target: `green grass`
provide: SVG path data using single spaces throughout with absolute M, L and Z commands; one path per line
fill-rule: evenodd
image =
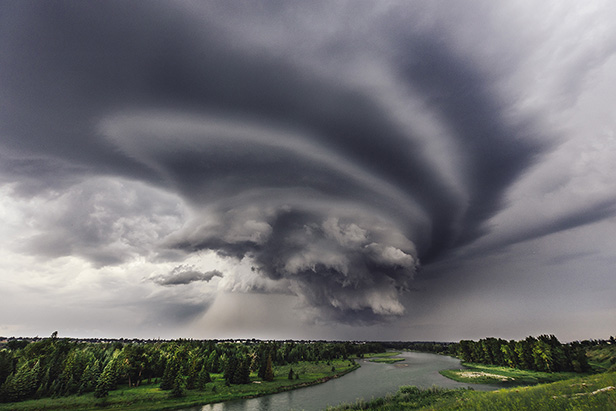
M 370 401 L 336 407 L 331 410 L 363 410 L 386 411 L 400 410 L 465 411 L 522 411 L 526 410 L 530 411 L 593 410 L 599 411 L 616 410 L 616 373 L 606 373 L 576 378 L 530 387 L 521 387 L 505 389 L 491 392 L 478 392 L 464 389 L 450 390 L 434 388 L 427 390 L 420 390 L 415 387 L 401 387 L 400 391 L 395 395 Z
M 571 379 L 548 384 L 542 384 L 534 387 L 514 388 L 487 393 L 471 392 L 461 400 L 453 402 L 443 403 L 436 409 L 445 411 L 450 410 L 555 410 L 616 410 L 616 373 L 609 373 Z
M 401 354 L 400 352 L 385 352 L 383 353 L 375 353 L 365 354 L 363 358 L 367 359 L 371 362 L 391 364 L 406 360 L 403 358 L 391 358 Z
M 12 403 L 0 404 L 0 411 L 69 410 L 89 410 L 114 409 L 131 411 L 152 410 L 169 410 L 207 404 L 241 398 L 251 398 L 316 384 L 346 374 L 360 366 L 347 360 L 335 360 L 328 363 L 322 362 L 317 364 L 305 362 L 275 368 L 276 378 L 271 382 L 257 382 L 256 375 L 251 375 L 252 384 L 226 386 L 221 374 L 212 374 L 213 382 L 208 384 L 205 391 L 189 390 L 186 396 L 179 398 L 170 398 L 169 391 L 163 391 L 158 388 L 158 384 L 147 384 L 134 388 L 118 389 L 111 391 L 108 397 L 104 401 L 94 398 L 92 394 L 55 398 L 49 398 Z M 299 379 L 288 380 L 289 368 L 299 375 Z
M 616 345 L 605 346 L 595 347 L 587 350 L 587 354 L 589 363 L 595 370 L 599 372 L 612 371 L 616 371 Z
M 474 383 L 495 385 L 503 387 L 522 386 L 534 385 L 542 383 L 548 383 L 577 377 L 581 375 L 573 372 L 566 372 L 552 373 L 523 370 L 507 367 L 480 364 L 466 363 L 462 363 L 467 369 L 455 370 L 442 370 L 439 374 L 456 381 L 466 383 Z
M 368 361 L 378 363 L 384 363 L 391 364 L 406 360 L 403 358 L 375 358 Z
M 381 410 L 394 411 L 406 409 L 411 410 L 415 410 L 431 406 L 445 400 L 464 398 L 465 393 L 469 391 L 465 389 L 443 389 L 434 387 L 426 390 L 422 390 L 414 386 L 402 386 L 396 395 L 387 395 L 386 397 L 373 399 L 369 401 L 360 400 L 353 404 L 345 404 L 334 407 L 329 407 L 327 411 L 362 410 Z
M 401 354 L 401 352 L 397 352 L 389 351 L 388 352 L 378 353 L 372 353 L 364 354 L 363 357 L 364 359 L 377 358 L 383 358 L 396 356 Z

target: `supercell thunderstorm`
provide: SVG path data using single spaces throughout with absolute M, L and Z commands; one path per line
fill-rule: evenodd
M 72 253 L 101 268 L 138 260 L 174 263 L 175 269 L 151 277 L 153 284 L 171 289 L 219 280 L 229 273 L 191 266 L 183 260 L 208 250 L 228 262 L 252 267 L 252 273 L 276 285 L 268 288 L 240 276 L 228 277 L 243 291 L 291 293 L 316 319 L 353 324 L 371 324 L 405 314 L 402 295 L 413 290 L 413 279 L 421 266 L 441 260 L 490 233 L 489 221 L 506 207 L 505 194 L 554 147 L 554 129 L 542 128 L 518 89 L 511 61 L 523 61 L 522 38 L 509 44 L 510 30 L 497 8 L 486 4 L 473 10 L 436 3 L 321 2 L 272 4 L 261 2 L 234 7 L 226 2 L 23 2 L 2 5 L 10 19 L 2 18 L 2 174 L 16 198 L 44 198 L 51 210 L 30 219 L 42 232 L 21 242 L 21 251 L 53 258 Z M 499 21 L 502 37 L 484 37 L 484 28 L 462 24 L 471 21 Z M 558 220 L 549 227 L 532 227 L 540 235 L 558 230 Z

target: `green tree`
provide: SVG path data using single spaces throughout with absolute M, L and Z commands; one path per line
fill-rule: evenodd
M 231 384 L 237 367 L 237 358 L 233 355 L 229 357 L 228 356 L 224 370 L 223 376 L 227 384 Z
M 148 364 L 148 357 L 146 354 L 145 349 L 142 345 L 128 344 L 123 348 L 121 357 L 122 372 L 124 380 L 128 385 L 129 388 L 139 386 L 143 378 L 143 373 Z
M 181 345 L 181 344 L 174 347 L 172 355 L 168 358 L 167 362 L 161 383 L 160 388 L 164 390 L 173 390 L 174 388 L 179 389 L 177 383 L 178 375 L 182 378 L 183 389 L 185 389 L 186 380 L 184 379 L 186 371 L 188 358 L 188 354 L 186 345 Z
M 533 360 L 532 347 L 534 343 L 534 339 L 530 342 L 528 338 L 527 340 L 517 341 L 514 349 L 518 359 L 519 368 L 523 369 L 530 370 L 534 369 L 534 364 Z
M 12 353 L 8 350 L 0 350 L 0 387 L 4 383 L 8 376 L 14 372 L 15 367 L 16 363 L 16 359 L 14 358 Z
M 467 340 L 461 340 L 457 345 L 457 355 L 462 361 L 467 362 L 474 362 L 473 353 L 473 349 L 472 347 L 475 342 Z
M 87 352 L 85 350 L 74 347 L 67 354 L 63 370 L 59 377 L 60 385 L 60 390 L 62 395 L 69 395 L 77 393 L 80 388 L 80 381 L 90 359 L 94 358 Z
M 98 379 L 101 373 L 99 360 L 95 360 L 87 365 L 80 379 L 80 383 L 79 394 L 85 394 L 83 393 L 93 392 L 97 385 Z
M 160 387 L 161 390 L 171 390 L 177 374 L 178 368 L 174 361 L 173 356 L 167 360 L 163 375 L 161 380 Z
M 534 344 L 533 349 L 533 358 L 535 367 L 537 371 L 549 372 L 553 372 L 553 361 L 551 348 L 545 341 L 539 340 Z
M 3 384 L 0 394 L 2 401 L 14 402 L 32 398 L 37 390 L 38 386 L 40 371 L 40 362 L 38 361 L 28 361 L 22 364 L 15 373 L 10 375 Z
M 187 380 L 186 378 L 187 389 L 194 389 L 197 384 L 198 375 L 202 367 L 203 362 L 200 356 L 199 350 L 192 350 L 189 354 L 188 359 L 188 363 L 186 367 L 185 366 Z
M 105 367 L 97 380 L 97 384 L 94 391 L 94 396 L 97 398 L 106 398 L 111 390 L 115 389 L 117 378 L 117 363 L 114 357 Z
M 214 349 L 210 354 L 207 361 L 207 365 L 208 371 L 212 372 L 213 373 L 218 373 L 221 371 L 220 366 L 220 360 L 218 352 Z
M 199 390 L 205 390 L 206 384 L 210 382 L 211 382 L 211 377 L 208 371 L 206 366 L 204 365 L 200 371 L 197 378 L 196 387 Z
M 185 396 L 186 392 L 186 377 L 181 374 L 182 373 L 177 373 L 173 383 L 172 386 L 171 392 L 171 396 L 176 398 Z
M 515 351 L 515 341 L 511 340 L 509 343 L 505 343 L 501 345 L 501 349 L 503 358 L 504 365 L 506 365 L 513 368 L 517 367 L 518 363 L 518 357 Z
M 250 383 L 250 359 L 246 356 L 238 359 L 236 368 L 234 372 L 233 377 L 232 383 L 237 384 L 245 384 Z
M 263 375 L 263 380 L 268 381 L 273 381 L 274 379 L 274 373 L 272 367 L 272 360 L 271 355 L 268 355 L 265 366 L 265 369 Z

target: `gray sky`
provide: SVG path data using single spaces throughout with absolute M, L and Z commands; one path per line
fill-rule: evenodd
M 616 110 L 616 5 L 611 1 L 430 1 L 209 1 L 3 1 L 0 7 L 0 335 L 48 335 L 55 330 L 66 336 L 227 338 L 231 337 L 425 340 L 454 340 L 492 336 L 511 339 L 551 332 L 563 340 L 607 337 L 616 333 Z

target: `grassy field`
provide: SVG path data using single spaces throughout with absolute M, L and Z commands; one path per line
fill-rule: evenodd
M 577 377 L 581 374 L 570 372 L 551 373 L 523 370 L 507 367 L 480 364 L 462 363 L 467 369 L 455 370 L 442 370 L 439 374 L 456 381 L 466 383 L 475 383 L 495 385 L 503 387 L 522 386 L 534 385 L 542 383 L 548 383 Z
M 401 354 L 401 352 L 397 352 L 389 351 L 388 352 L 378 353 L 372 353 L 364 354 L 362 358 L 366 359 L 377 358 L 384 358 L 393 357 Z
M 404 361 L 404 358 L 393 358 L 400 354 L 400 352 L 385 352 L 383 353 L 377 353 L 365 354 L 363 358 L 367 359 L 371 362 L 380 363 L 392 364 L 397 362 Z
M 450 390 L 436 388 L 425 390 L 421 390 L 415 387 L 401 387 L 400 391 L 395 395 L 370 401 L 340 406 L 329 410 L 363 410 L 386 411 L 402 410 L 463 411 L 479 411 L 486 410 L 513 411 L 530 410 L 534 411 L 549 410 L 559 411 L 564 410 L 594 410 L 599 411 L 616 410 L 616 373 L 612 372 L 570 379 L 557 382 L 530 387 L 509 388 L 491 392 L 478 392 L 464 389 Z
M 256 381 L 256 375 L 251 375 L 252 384 L 226 386 L 221 374 L 212 374 L 213 382 L 208 384 L 205 391 L 189 390 L 186 396 L 179 398 L 170 398 L 169 391 L 163 391 L 158 388 L 158 384 L 147 384 L 134 388 L 120 388 L 110 392 L 104 402 L 93 397 L 93 394 L 56 398 L 49 398 L 12 403 L 0 404 L 0 411 L 69 410 L 97 410 L 114 409 L 131 411 L 150 410 L 169 410 L 241 398 L 247 398 L 260 396 L 316 384 L 345 374 L 359 367 L 356 363 L 345 360 L 335 360 L 328 363 L 300 363 L 275 368 L 276 378 L 271 382 Z M 299 379 L 288 380 L 288 376 L 290 368 L 299 375 Z
M 599 372 L 612 371 L 616 371 L 616 345 L 610 345 L 608 346 L 604 346 L 592 348 L 587 350 L 587 354 L 589 363 L 595 370 Z
M 469 390 L 463 389 L 450 389 L 432 388 L 423 390 L 413 386 L 402 386 L 396 395 L 389 395 L 383 398 L 378 398 L 367 401 L 361 400 L 353 404 L 345 404 L 334 407 L 329 407 L 327 411 L 366 410 L 389 410 L 393 411 L 402 410 L 414 410 L 423 409 L 444 401 L 462 399 Z
M 404 358 L 374 358 L 369 360 L 370 362 L 381 363 L 392 364 L 397 362 L 404 361 Z

